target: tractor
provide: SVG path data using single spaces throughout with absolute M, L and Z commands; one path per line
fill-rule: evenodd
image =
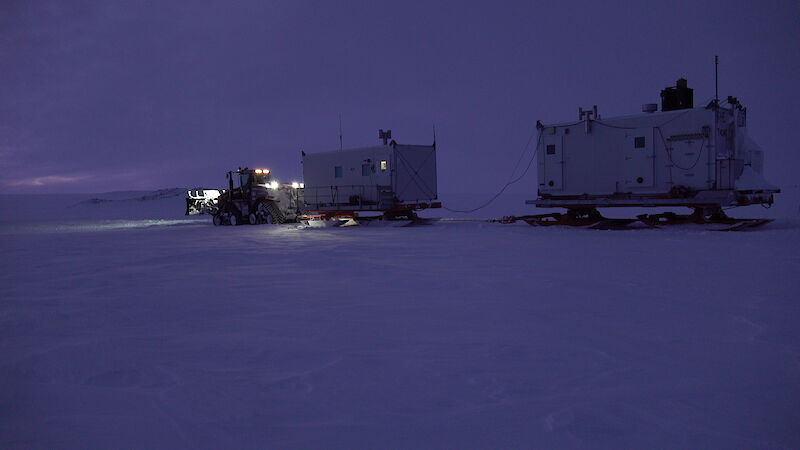
M 227 172 L 228 189 L 218 190 L 193 189 L 188 192 L 186 214 L 190 215 L 208 213 L 212 215 L 213 225 L 267 224 L 293 222 L 301 215 L 302 189 L 300 183 L 281 184 L 273 180 L 269 169 L 258 169 L 238 168 L 240 169 Z

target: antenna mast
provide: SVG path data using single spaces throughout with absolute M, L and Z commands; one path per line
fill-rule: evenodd
M 715 102 L 718 106 L 719 105 L 718 84 L 718 73 L 719 59 L 718 55 L 715 55 Z
M 339 135 L 340 147 L 340 151 L 343 150 L 343 143 L 342 128 L 342 124 L 341 113 L 339 113 Z

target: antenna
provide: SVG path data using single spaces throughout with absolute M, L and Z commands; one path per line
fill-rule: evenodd
M 433 132 L 433 145 L 435 148 L 436 144 L 436 131 L 435 124 L 436 123 L 432 124 Z
M 392 133 L 390 129 L 385 131 L 381 128 L 379 131 L 379 139 L 383 141 L 383 145 L 385 146 L 392 137 Z
M 343 145 L 342 126 L 342 122 L 341 113 L 339 113 L 339 135 L 340 147 L 340 151 L 343 150 Z
M 715 102 L 718 106 L 719 102 L 718 87 L 718 73 L 719 59 L 718 55 L 715 55 Z

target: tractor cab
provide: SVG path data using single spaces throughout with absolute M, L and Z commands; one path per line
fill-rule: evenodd
M 237 170 L 227 172 L 227 175 L 229 187 L 228 191 L 229 195 L 229 200 L 238 199 L 242 200 L 257 197 L 266 197 L 269 195 L 268 188 L 276 189 L 278 183 L 273 181 L 269 169 L 255 169 L 241 168 Z

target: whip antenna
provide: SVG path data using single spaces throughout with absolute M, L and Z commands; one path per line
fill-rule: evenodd
M 341 113 L 339 113 L 339 135 L 340 147 L 340 151 L 343 150 L 343 143 L 342 128 L 342 124 Z
M 718 73 L 719 59 L 718 55 L 715 55 L 715 102 L 718 106 L 719 102 L 718 87 Z

